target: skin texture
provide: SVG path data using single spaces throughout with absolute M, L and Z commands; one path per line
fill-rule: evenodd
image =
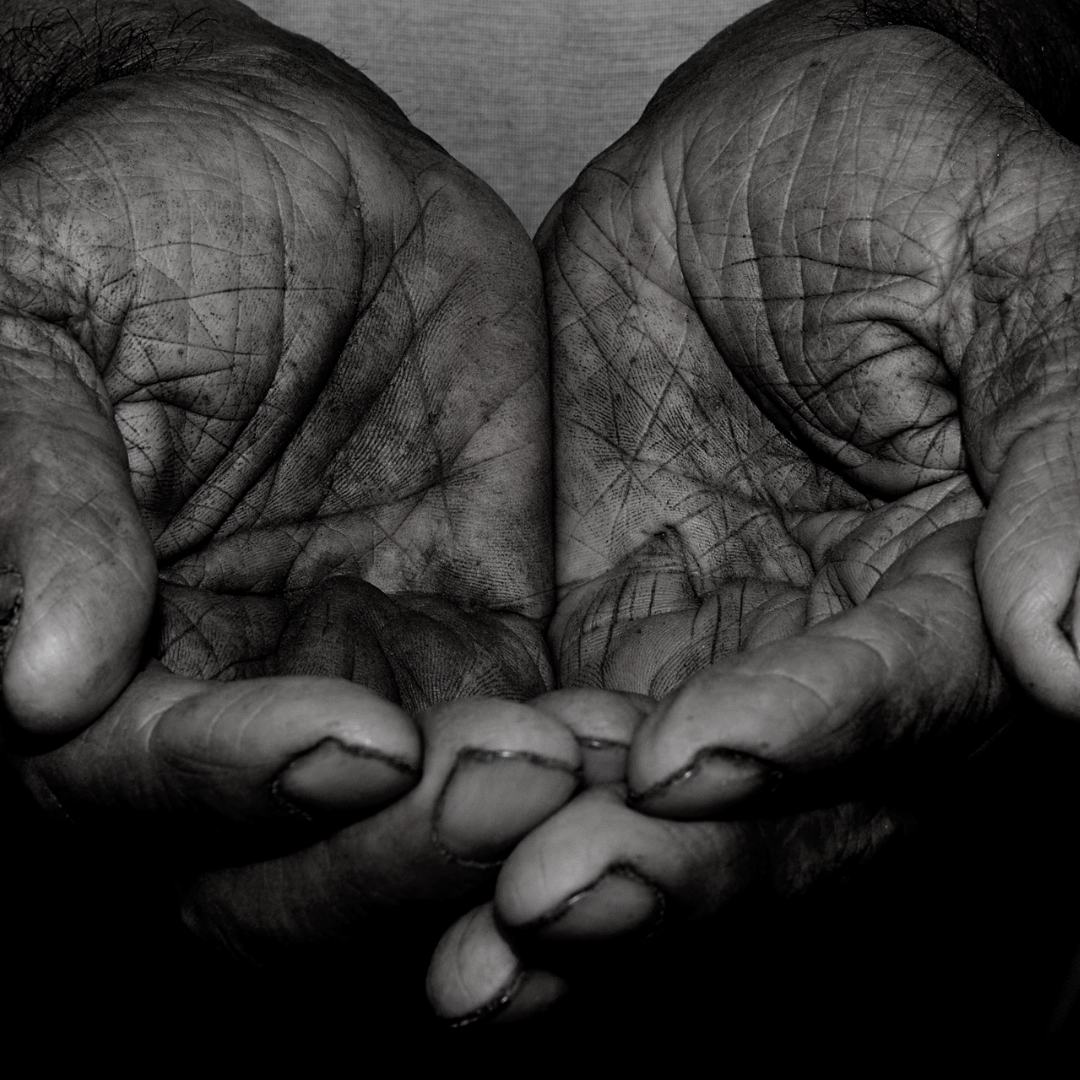
M 4 568 L 4 691 L 8 752 L 23 783 L 57 817 L 153 835 L 163 856 L 182 851 L 185 866 L 230 866 L 200 879 L 186 916 L 204 934 L 244 952 L 248 936 L 326 935 L 373 908 L 471 890 L 492 873 L 486 866 L 577 787 L 581 756 L 566 728 L 517 703 L 552 687 L 542 630 L 551 604 L 550 489 L 546 340 L 538 263 L 527 238 L 502 202 L 419 131 L 365 77 L 312 44 L 276 30 L 239 5 L 121 3 L 96 20 L 94 5 L 16 5 L 3 41 L 7 88 L 8 141 L 0 162 L 0 563 Z M 404 873 L 418 866 L 393 897 L 359 903 L 356 892 Z M 490 699 L 440 712 L 435 703 L 480 695 Z M 418 784 L 390 818 L 369 816 Z M 326 923 L 298 894 L 321 891 Z M 441 793 L 451 773 L 469 797 Z
M 736 24 L 669 77 L 635 128 L 586 168 L 540 230 L 554 357 L 559 602 L 550 630 L 561 685 L 634 691 L 658 702 L 624 732 L 628 764 L 621 784 L 587 790 L 524 839 L 501 871 L 491 915 L 471 914 L 446 934 L 429 977 L 437 1007 L 480 1011 L 497 985 L 511 1014 L 548 1006 L 563 990 L 545 966 L 546 949 L 651 932 L 659 921 L 710 915 L 755 888 L 786 896 L 866 858 L 918 817 L 918 790 L 993 739 L 1009 717 L 1007 685 L 990 639 L 1015 679 L 1045 707 L 1077 716 L 1072 596 L 1077 577 L 1074 424 L 1079 152 L 988 67 L 927 19 L 914 26 L 875 25 L 862 7 L 776 3 Z M 953 29 L 1001 72 L 1023 70 L 1015 41 L 994 41 Z M 532 988 L 529 1006 L 515 1004 L 515 988 Z
M 1017 678 L 1050 704 L 1072 701 L 1060 617 L 1070 609 L 1070 458 L 1057 413 L 1069 346 L 1076 153 L 998 78 L 1029 70 L 1012 52 L 984 61 L 982 39 L 927 20 L 901 28 L 834 5 L 776 4 L 715 41 L 668 80 L 639 125 L 584 173 L 540 233 L 554 354 L 559 604 L 549 632 L 563 689 L 553 692 L 541 632 L 550 597 L 544 331 L 537 265 L 506 210 L 353 70 L 225 2 L 205 10 L 120 3 L 135 51 L 49 89 L 49 115 L 30 119 L 16 99 L 3 167 L 3 546 L 9 756 L 38 801 L 61 816 L 164 836 L 194 869 L 184 913 L 199 934 L 239 954 L 354 937 L 372 914 L 495 892 L 449 930 L 434 956 L 427 989 L 438 1013 L 451 1021 L 531 1016 L 569 985 L 544 965 L 545 949 L 633 935 L 667 920 L 711 915 L 754 887 L 787 896 L 872 855 L 913 816 L 900 782 L 961 761 L 1001 729 L 1006 688 L 984 629 L 977 578 L 991 631 Z M 1026 609 L 1032 579 L 1053 583 Z

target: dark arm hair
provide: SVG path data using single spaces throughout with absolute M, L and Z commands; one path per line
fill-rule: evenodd
M 309 86 L 323 85 L 336 93 L 347 93 L 388 122 L 416 133 L 398 107 L 367 78 L 320 45 L 272 25 L 235 0 L 0 0 L 0 153 L 64 105 L 97 86 L 121 79 L 180 70 L 195 77 L 211 78 L 253 98 L 271 90 L 276 78 L 301 79 Z
M 17 5 L 7 25 L 0 23 L 0 151 L 78 93 L 111 80 L 177 65 L 213 46 L 210 36 L 200 32 L 212 17 L 203 9 L 185 13 L 166 7 L 156 12 L 132 13 L 131 9 L 95 3 L 78 11 L 68 7 L 29 11 Z

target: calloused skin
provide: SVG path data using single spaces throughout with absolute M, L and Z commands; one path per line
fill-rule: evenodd
M 619 783 L 586 789 L 521 842 L 501 870 L 493 902 L 466 915 L 443 937 L 428 978 L 436 1009 L 460 1017 L 499 999 L 514 1017 L 545 1007 L 567 988 L 543 963 L 544 945 L 617 939 L 668 921 L 712 915 L 750 888 L 787 896 L 872 855 L 912 818 L 904 783 L 956 765 L 995 737 L 1009 718 L 1010 686 L 997 660 L 1047 710 L 1080 715 L 1073 593 L 1077 583 L 1076 360 L 1080 233 L 1080 151 L 979 60 L 938 29 L 876 24 L 864 5 L 777 2 L 739 22 L 672 74 L 634 128 L 586 168 L 539 232 L 553 338 L 559 602 L 549 631 L 561 685 L 637 692 L 657 702 L 625 720 L 626 770 Z M 1053 7 L 1026 13 L 1030 61 L 1042 34 L 1058 45 L 1051 62 L 1080 67 L 1076 37 L 1063 37 Z M 1037 102 L 1042 71 L 1015 66 L 1016 29 L 1003 20 L 993 62 Z M 900 20 L 936 6 L 898 4 Z
M 787 895 L 879 849 L 905 815 L 872 795 L 878 780 L 971 754 L 1001 726 L 1006 692 L 982 620 L 1021 683 L 1066 712 L 1072 671 L 1059 643 L 1023 650 L 1068 608 L 1070 555 L 1023 534 L 1032 498 L 1068 532 L 1068 491 L 1046 471 L 1070 467 L 1041 448 L 1055 356 L 1066 356 L 1074 151 L 970 55 L 931 31 L 838 24 L 836 5 L 775 4 L 723 35 L 671 78 L 638 126 L 589 168 L 548 219 L 540 237 L 555 358 L 558 607 L 549 635 L 563 689 L 554 691 L 541 634 L 550 598 L 545 334 L 538 267 L 511 215 L 355 71 L 224 1 L 170 30 L 181 43 L 167 63 L 85 90 L 29 129 L 0 158 L 5 470 L 2 539 L 11 605 L 3 686 L 21 777 L 42 804 L 67 817 L 152 824 L 215 856 L 186 892 L 188 924 L 234 951 L 341 938 L 386 907 L 484 893 L 495 897 L 450 928 L 432 963 L 428 991 L 440 1016 L 520 1018 L 549 1005 L 567 984 L 521 960 L 522 944 L 619 937 L 665 918 L 708 915 L 753 884 Z M 24 753 L 35 735 L 67 739 L 50 753 Z M 118 4 L 137 24 L 163 4 Z M 1016 607 L 1045 578 L 1042 610 Z
M 8 4 L 3 66 L 26 104 L 53 92 L 49 114 L 14 131 L 0 161 L 0 565 L 4 565 L 4 692 L 9 757 L 36 800 L 57 817 L 156 835 L 156 849 L 206 871 L 187 892 L 186 917 L 202 934 L 245 953 L 258 941 L 333 936 L 378 908 L 435 897 L 447 903 L 491 880 L 496 860 L 579 785 L 580 750 L 565 726 L 518 703 L 553 687 L 543 629 L 551 604 L 550 451 L 546 331 L 536 252 L 508 209 L 351 67 L 232 3 L 131 3 L 110 7 L 105 36 L 121 55 L 90 57 L 114 75 L 97 84 L 35 87 L 59 65 L 71 72 L 97 27 L 98 5 Z M 296 899 L 302 890 L 323 895 L 321 909 Z

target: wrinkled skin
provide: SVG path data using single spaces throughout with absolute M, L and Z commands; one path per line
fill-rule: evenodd
M 424 136 L 365 78 L 318 47 L 277 30 L 233 3 L 170 5 L 135 2 L 111 7 L 106 35 L 119 55 L 96 57 L 107 81 L 55 88 L 48 117 L 31 123 L 9 99 L 10 141 L 0 161 L 0 563 L 5 566 L 4 692 L 10 753 L 25 784 L 57 816 L 152 833 L 164 858 L 179 849 L 209 872 L 189 896 L 189 921 L 243 952 L 247 937 L 328 936 L 370 909 L 433 896 L 448 900 L 492 876 L 490 863 L 577 787 L 581 754 L 565 727 L 516 703 L 552 687 L 543 631 L 551 597 L 547 352 L 539 269 L 528 239 L 497 197 Z M 94 27 L 93 4 L 59 14 L 40 4 L 15 5 L 5 38 L 5 70 L 28 64 L 26 82 L 69 60 L 72 39 Z M 294 899 L 303 889 L 322 893 L 321 909 Z
M 712 45 L 671 79 L 641 123 L 582 176 L 541 236 L 555 337 L 560 606 L 551 630 L 564 688 L 526 705 L 459 695 L 529 699 L 551 685 L 539 636 L 547 589 L 543 341 L 536 271 L 523 239 L 493 197 L 416 132 L 361 76 L 225 3 L 153 73 L 103 85 L 74 98 L 8 148 L 3 162 L 5 592 L 19 619 L 9 619 L 3 693 L 12 721 L 35 735 L 63 736 L 105 713 L 59 749 L 14 739 L 22 778 L 45 805 L 73 817 L 176 832 L 206 871 L 187 892 L 188 921 L 202 934 L 241 952 L 348 936 L 373 911 L 433 898 L 454 899 L 491 883 L 495 861 L 512 849 L 493 899 L 450 928 L 432 963 L 428 992 L 442 1016 L 525 1016 L 553 1001 L 567 985 L 521 957 L 545 941 L 573 943 L 635 932 L 660 918 L 716 912 L 729 898 L 757 884 L 783 894 L 869 855 L 905 821 L 904 803 L 881 799 L 913 763 L 952 763 L 990 738 L 1002 722 L 1004 687 L 985 636 L 972 573 L 973 548 L 991 631 L 1017 676 L 1049 702 L 1068 702 L 1068 665 L 1022 643 L 1047 611 L 1016 619 L 1031 576 L 1057 583 L 1043 596 L 1055 627 L 1076 574 L 1042 541 L 1048 512 L 1068 530 L 1070 457 L 1040 451 L 1050 375 L 1067 342 L 1072 154 L 981 65 L 934 33 L 816 22 L 816 5 L 777 5 Z M 1061 572 L 1047 575 L 1013 522 L 1028 479 L 1040 521 L 1040 557 L 1049 550 Z M 219 145 L 246 147 L 222 176 Z M 150 622 L 159 559 L 160 620 Z
M 1076 320 L 1073 303 L 1080 277 L 1080 152 L 969 52 L 934 30 L 838 18 L 842 5 L 776 3 L 727 30 L 668 79 L 636 127 L 585 170 L 539 232 L 553 335 L 559 602 L 550 632 L 561 685 L 637 692 L 658 703 L 625 720 L 619 739 L 629 748 L 623 784 L 587 789 L 520 843 L 501 872 L 494 902 L 461 919 L 443 939 L 428 980 L 435 1007 L 459 1016 L 502 997 L 517 1016 L 552 1002 L 566 986 L 544 966 L 544 945 L 599 941 L 653 929 L 657 920 L 709 915 L 752 887 L 787 895 L 871 855 L 913 817 L 912 790 L 980 749 L 1008 721 L 1008 688 L 991 643 L 1018 682 L 1050 710 L 1080 716 L 1072 595 L 1077 583 Z

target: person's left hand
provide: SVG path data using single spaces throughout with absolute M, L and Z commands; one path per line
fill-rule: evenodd
M 562 684 L 641 693 L 659 703 L 624 721 L 625 782 L 586 790 L 521 842 L 502 869 L 494 901 L 451 929 L 433 960 L 428 991 L 444 1016 L 479 1016 L 498 998 L 514 1016 L 539 1008 L 564 988 L 529 972 L 545 942 L 597 941 L 645 931 L 663 919 L 706 916 L 754 886 L 785 896 L 872 854 L 909 819 L 922 791 L 991 741 L 1007 720 L 1008 688 L 986 628 L 975 572 L 995 603 L 1045 557 L 1057 567 L 1046 588 L 1073 587 L 1053 530 L 1041 548 L 1021 499 L 1044 503 L 1047 523 L 1067 518 L 1074 501 L 1062 484 L 1076 458 L 1039 453 L 1040 439 L 1060 432 L 1054 387 L 1076 376 L 1066 357 L 1076 282 L 1080 155 L 974 57 L 938 34 L 908 27 L 866 28 L 834 19 L 841 5 L 778 2 L 739 23 L 672 75 L 637 126 L 586 170 L 540 230 L 554 346 L 560 600 L 551 631 Z M 995 543 L 982 536 L 986 500 Z

